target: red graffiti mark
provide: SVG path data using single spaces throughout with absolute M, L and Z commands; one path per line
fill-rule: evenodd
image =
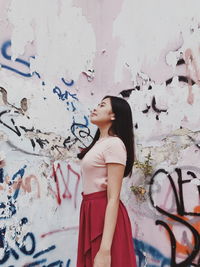
M 73 226 L 75 227 L 65 227 L 65 228 L 52 231 L 49 232 L 41 235 L 41 238 L 43 238 L 49 235 L 53 235 L 52 234 L 61 232 L 66 231 L 74 230 L 78 230 L 78 226 Z
M 56 169 L 54 163 L 53 165 L 53 174 L 50 176 L 53 177 L 56 184 L 56 193 L 51 187 L 50 190 L 55 196 L 59 205 L 61 204 L 62 200 L 61 198 L 60 185 L 58 174 L 58 172 L 60 173 L 59 177 L 60 176 L 64 185 L 65 189 L 62 195 L 62 198 L 65 199 L 71 199 L 72 197 L 72 195 L 70 191 L 69 190 L 69 182 L 71 177 L 71 173 L 75 175 L 77 179 L 75 187 L 74 198 L 74 206 L 76 209 L 77 205 L 77 195 L 78 185 L 80 181 L 80 175 L 74 170 L 72 168 L 70 164 L 67 164 L 67 174 L 66 181 L 60 164 L 59 162 L 56 167 Z

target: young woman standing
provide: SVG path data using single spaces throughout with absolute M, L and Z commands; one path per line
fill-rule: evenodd
M 99 127 L 91 144 L 77 155 L 81 160 L 81 171 L 83 184 L 82 201 L 80 211 L 78 244 L 77 263 L 77 267 L 136 267 L 136 260 L 132 237 L 131 223 L 126 209 L 120 198 L 120 194 L 123 177 L 131 174 L 134 158 L 133 126 L 131 109 L 127 101 L 121 98 L 113 96 L 106 96 L 91 114 L 90 118 L 92 123 Z

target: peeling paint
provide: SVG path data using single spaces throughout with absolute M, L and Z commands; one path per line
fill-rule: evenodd
M 98 103 L 103 96 L 108 94 L 117 95 L 126 99 L 130 105 L 133 112 L 136 160 L 131 178 L 124 178 L 121 196 L 127 206 L 133 228 L 133 237 L 139 267 L 148 266 L 176 267 L 178 263 L 186 267 L 199 265 L 199 231 L 200 141 L 200 118 L 199 114 L 200 92 L 200 45 L 199 34 L 200 28 L 199 1 L 176 1 L 170 0 L 166 2 L 135 0 L 105 1 L 65 0 L 47 1 L 17 1 L 1 1 L 0 18 L 0 155 L 0 266 L 75 266 L 77 243 L 79 210 L 81 199 L 81 177 L 79 161 L 75 155 L 92 141 L 96 128 L 89 122 L 89 113 Z M 151 153 L 151 169 L 144 169 L 145 157 Z M 143 201 L 137 201 L 139 196 Z

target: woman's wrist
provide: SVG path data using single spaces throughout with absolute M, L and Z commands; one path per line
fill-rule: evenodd
M 99 251 L 104 254 L 107 255 L 105 254 L 110 254 L 111 253 L 111 249 L 109 248 L 104 247 L 100 247 Z

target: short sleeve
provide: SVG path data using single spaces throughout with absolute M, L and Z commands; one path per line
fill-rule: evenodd
M 110 139 L 107 144 L 104 151 L 103 150 L 103 154 L 105 161 L 105 163 L 119 163 L 125 165 L 126 165 L 127 154 L 125 146 L 123 142 L 120 138 L 117 137 L 117 138 Z

